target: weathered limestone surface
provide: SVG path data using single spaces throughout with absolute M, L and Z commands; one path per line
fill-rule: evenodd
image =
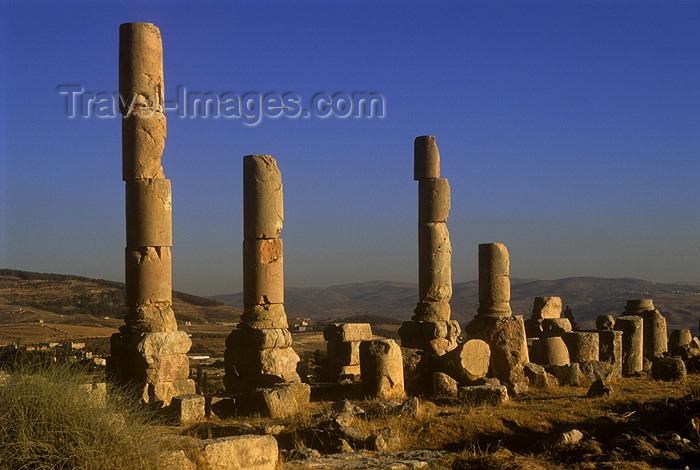
M 541 324 L 542 332 L 541 336 L 559 336 L 564 333 L 572 331 L 572 326 L 570 320 L 566 318 L 547 318 L 541 320 Z
M 434 372 L 432 377 L 433 393 L 435 396 L 456 397 L 457 395 L 459 386 L 457 381 L 447 374 L 440 372 Z
M 502 383 L 513 384 L 524 381 L 523 366 L 530 362 L 525 333 L 524 322 L 522 316 L 493 317 L 478 315 L 464 328 L 468 339 L 481 339 L 489 345 L 491 353 L 490 360 L 490 375 L 499 379 Z
M 461 402 L 473 406 L 489 405 L 496 406 L 508 401 L 509 397 L 508 396 L 507 388 L 502 385 L 483 385 L 479 386 L 472 386 L 460 387 L 458 390 L 458 397 Z
M 599 361 L 599 336 L 597 331 L 591 332 L 586 332 L 579 331 L 575 332 L 568 332 L 561 335 L 568 349 L 571 362 L 581 363 L 587 361 Z
M 171 185 L 164 175 L 161 160 L 165 144 L 166 122 L 164 113 L 163 62 L 161 34 L 157 27 L 149 23 L 128 23 L 120 25 L 119 79 L 119 92 L 124 101 L 119 109 L 122 115 L 122 177 L 126 184 L 126 230 L 125 273 L 127 313 L 124 326 L 111 339 L 111 356 L 108 361 L 108 373 L 113 380 L 138 386 L 143 401 L 169 404 L 173 396 L 194 392 L 194 384 L 189 378 L 189 365 L 186 354 L 192 343 L 178 331 L 175 315 L 172 309 L 172 275 L 171 270 L 172 214 Z
M 567 365 L 571 362 L 568 349 L 564 341 L 561 337 L 556 336 L 554 337 L 545 337 L 537 339 L 532 343 L 532 361 L 537 364 L 544 366 L 562 366 Z
M 666 320 L 658 310 L 646 310 L 641 315 L 643 319 L 643 328 L 644 356 L 650 359 L 662 357 L 668 350 L 668 336 Z
M 623 332 L 615 330 L 599 330 L 599 357 L 600 361 L 608 362 L 613 364 L 613 372 L 615 377 L 622 377 L 623 361 L 622 342 Z
M 285 418 L 293 415 L 307 408 L 310 400 L 310 385 L 303 383 L 283 383 L 269 387 L 256 389 L 247 397 L 243 400 L 246 408 L 249 408 L 243 414 L 259 414 L 263 416 L 275 418 Z
M 169 407 L 177 424 L 184 426 L 194 424 L 204 420 L 205 418 L 205 397 L 201 395 L 191 394 L 173 397 Z
M 401 343 L 403 347 L 420 349 L 429 351 L 438 356 L 454 349 L 457 345 L 457 339 L 461 331 L 458 322 L 454 320 L 448 321 L 408 321 L 403 323 L 399 330 L 399 334 L 401 338 Z
M 626 315 L 617 318 L 615 325 L 615 330 L 622 331 L 622 352 L 623 356 L 622 371 L 625 376 L 633 375 L 639 372 L 643 369 L 643 319 L 635 315 Z
M 254 389 L 268 387 L 270 396 L 282 396 L 289 393 L 289 388 L 275 388 L 277 384 L 301 382 L 296 367 L 300 359 L 292 347 L 292 338 L 289 332 L 284 305 L 283 252 L 282 240 L 278 237 L 282 229 L 283 213 L 282 177 L 275 159 L 268 155 L 248 155 L 243 158 L 244 208 L 243 275 L 244 312 L 239 325 L 226 340 L 224 384 L 228 393 L 253 393 Z
M 512 314 L 510 306 L 509 254 L 505 245 L 498 243 L 479 244 L 479 307 L 477 311 L 478 316 L 507 317 Z
M 203 440 L 198 443 L 198 453 L 205 467 L 209 469 L 226 470 L 276 470 L 278 463 L 278 447 L 276 439 L 269 435 L 245 435 L 241 436 L 227 437 L 215 439 Z
M 362 341 L 360 346 L 361 368 L 361 380 L 367 394 L 372 397 L 385 399 L 392 398 L 405 398 L 403 367 L 403 363 L 400 346 L 390 339 L 376 340 Z
M 436 359 L 438 369 L 456 380 L 461 384 L 466 385 L 475 380 L 485 377 L 489 370 L 490 358 L 491 354 L 489 346 L 485 341 L 477 339 L 473 339 L 459 345 L 454 349 Z
M 683 329 L 679 330 L 672 330 L 668 344 L 669 352 L 674 355 L 682 355 L 684 347 L 690 345 L 693 337 L 690 330 Z
M 336 323 L 327 325 L 324 330 L 324 340 L 331 342 L 344 342 L 369 340 L 373 337 L 370 323 Z
M 596 318 L 596 329 L 600 331 L 601 330 L 613 330 L 615 323 L 614 317 L 611 315 L 601 315 Z
M 438 356 L 457 347 L 456 339 L 459 334 L 459 326 L 456 334 L 451 334 L 455 328 L 441 328 L 441 334 L 433 336 L 425 333 L 425 323 L 448 324 L 451 316 L 450 301 L 452 295 L 451 264 L 452 249 L 446 224 L 449 215 L 450 203 L 450 188 L 447 179 L 440 177 L 440 156 L 433 136 L 416 137 L 414 144 L 414 178 L 419 182 L 418 217 L 419 300 L 410 321 L 403 324 L 399 331 L 402 346 L 426 350 Z
M 547 297 L 535 297 L 532 314 L 533 319 L 555 318 L 560 318 L 562 310 L 562 302 L 560 297 L 554 297 L 551 296 Z

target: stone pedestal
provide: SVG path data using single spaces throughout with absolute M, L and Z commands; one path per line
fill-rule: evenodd
M 275 159 L 268 155 L 248 155 L 243 158 L 244 222 L 243 261 L 244 312 L 237 328 L 232 331 L 226 341 L 224 384 L 228 393 L 251 393 L 256 389 L 274 386 L 285 383 L 300 383 L 300 378 L 296 370 L 299 358 L 293 348 L 284 307 L 283 258 L 283 244 L 279 236 L 283 223 L 283 207 L 282 178 Z M 288 396 L 276 389 L 270 396 L 281 397 Z
M 643 319 L 635 315 L 626 315 L 618 318 L 615 323 L 615 330 L 622 331 L 622 372 L 624 376 L 631 376 L 643 370 Z
M 402 347 L 421 349 L 439 356 L 455 348 L 460 331 L 458 323 L 450 321 L 451 313 L 449 302 L 452 295 L 451 266 L 451 247 L 448 230 L 446 225 L 450 207 L 450 188 L 447 179 L 440 177 L 440 156 L 433 136 L 424 136 L 415 138 L 414 147 L 414 177 L 419 183 L 418 211 L 419 281 L 419 299 L 411 321 L 405 322 L 399 330 Z
M 157 27 L 149 23 L 127 23 L 120 26 L 119 80 L 120 94 L 125 101 L 121 108 L 122 120 L 122 175 L 126 185 L 126 231 L 125 274 L 127 312 L 124 325 L 111 339 L 111 355 L 108 361 L 108 374 L 112 380 L 137 388 L 143 402 L 158 402 L 168 406 L 173 396 L 195 393 L 195 383 L 189 379 L 189 363 L 186 355 L 191 345 L 186 333 L 177 330 L 177 324 L 172 307 L 171 256 L 172 234 L 172 216 L 171 183 L 164 175 L 161 160 L 165 144 L 166 126 L 163 104 L 163 65 L 161 36 Z
M 361 375 L 362 384 L 368 397 L 385 399 L 400 398 L 405 398 L 402 354 L 400 346 L 390 339 L 378 340 L 362 341 L 360 345 Z
M 330 370 L 331 380 L 343 379 L 344 378 L 357 379 L 360 375 L 360 345 L 361 341 L 372 339 L 371 325 L 367 323 L 351 324 L 330 324 L 324 330 L 324 337 L 327 342 L 327 352 Z
M 523 382 L 525 378 L 523 368 L 529 361 L 524 322 L 522 316 L 512 316 L 510 305 L 509 256 L 506 246 L 499 243 L 479 244 L 479 306 L 476 317 L 465 328 L 467 339 L 481 339 L 489 345 L 491 352 L 491 374 L 504 383 L 512 385 Z

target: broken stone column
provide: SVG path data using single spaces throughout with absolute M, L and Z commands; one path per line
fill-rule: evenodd
M 398 398 L 405 398 L 403 363 L 401 349 L 395 341 L 390 339 L 378 339 L 376 340 L 362 341 L 360 345 L 361 377 L 363 387 L 369 397 L 385 399 Z
M 624 376 L 631 376 L 643 370 L 643 319 L 635 315 L 627 315 L 616 318 L 615 326 L 615 330 L 622 331 L 622 372 Z
M 372 332 L 370 323 L 349 323 L 341 324 L 337 323 L 328 325 L 324 330 L 324 338 L 327 342 L 327 352 L 329 364 L 331 380 L 349 378 L 355 380 L 360 376 L 360 345 L 361 341 L 372 339 Z
M 621 377 L 623 365 L 622 340 L 623 335 L 622 331 L 612 330 L 599 330 L 599 360 L 613 364 L 613 375 L 616 377 Z
M 532 349 L 531 360 L 535 363 L 544 366 L 564 366 L 571 363 L 569 351 L 562 337 L 558 336 L 536 338 L 532 343 Z
M 244 312 L 241 317 L 241 322 L 226 339 L 224 384 L 228 393 L 247 393 L 256 388 L 285 383 L 301 383 L 296 369 L 299 358 L 293 348 L 284 307 L 283 254 L 282 240 L 278 237 L 282 229 L 283 219 L 283 203 L 281 174 L 274 158 L 268 155 L 248 155 L 243 158 L 244 222 L 243 261 L 243 286 Z
M 509 256 L 506 246 L 499 243 L 479 244 L 479 306 L 476 317 L 464 328 L 468 339 L 481 339 L 489 345 L 491 352 L 491 374 L 504 383 L 514 385 L 525 381 L 524 366 L 529 360 L 523 316 L 512 316 L 510 305 Z
M 597 331 L 591 332 L 586 332 L 579 331 L 575 332 L 568 332 L 561 335 L 568 349 L 571 363 L 580 363 L 590 361 L 599 361 L 599 336 Z
M 450 207 L 450 187 L 447 179 L 440 177 L 440 155 L 433 136 L 416 137 L 414 144 L 414 179 L 419 182 L 418 212 L 419 278 L 419 300 L 411 321 L 405 322 L 399 330 L 402 347 L 421 349 L 439 356 L 455 348 L 460 331 L 458 323 L 450 320 L 451 312 L 449 301 L 452 295 L 451 266 L 451 247 L 448 230 L 446 225 Z
M 189 363 L 186 355 L 192 343 L 185 332 L 178 331 L 172 303 L 171 260 L 172 232 L 171 182 L 165 178 L 161 162 L 166 134 L 166 122 L 163 105 L 163 63 L 161 35 L 158 27 L 149 23 L 125 23 L 120 26 L 119 89 L 123 102 L 121 106 L 122 122 L 122 175 L 126 185 L 126 243 L 125 256 L 126 312 L 125 323 L 111 339 L 111 356 L 108 363 L 108 372 L 111 378 L 121 383 L 136 386 L 143 402 L 160 402 L 167 406 L 173 396 L 195 393 L 195 384 L 189 378 Z
M 655 307 L 652 299 L 633 299 L 627 301 L 623 315 L 637 315 L 643 317 L 643 327 L 644 357 L 652 360 L 656 358 L 663 357 L 664 353 L 668 352 L 668 336 L 666 320 L 660 312 Z

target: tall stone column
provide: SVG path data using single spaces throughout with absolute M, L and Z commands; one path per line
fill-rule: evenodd
M 244 214 L 243 267 L 243 286 L 244 308 L 240 324 L 226 339 L 225 364 L 226 374 L 224 380 L 227 391 L 231 393 L 248 392 L 257 387 L 268 387 L 281 383 L 300 383 L 300 378 L 296 371 L 299 358 L 292 348 L 292 338 L 289 331 L 284 306 L 283 255 L 282 240 L 279 236 L 283 225 L 283 207 L 282 178 L 275 159 L 268 155 L 248 155 L 243 158 Z
M 449 302 L 452 296 L 451 259 L 452 251 L 446 224 L 450 207 L 450 187 L 447 179 L 440 177 L 440 155 L 433 136 L 416 137 L 414 144 L 414 179 L 419 182 L 418 202 L 419 300 L 411 321 L 405 322 L 399 330 L 402 346 L 430 351 L 438 356 L 457 347 L 456 340 L 460 333 L 458 322 L 450 320 L 451 311 Z
M 120 26 L 119 73 L 119 90 L 122 101 L 122 173 L 126 186 L 126 229 L 125 274 L 127 315 L 120 332 L 112 336 L 109 369 L 112 378 L 120 382 L 138 386 L 143 401 L 169 403 L 173 396 L 195 392 L 194 382 L 189 379 L 189 365 L 187 357 L 191 342 L 186 333 L 178 330 L 172 304 L 171 259 L 172 233 L 172 209 L 170 181 L 165 178 L 161 164 L 166 134 L 166 122 L 163 105 L 163 60 L 160 30 L 152 23 L 125 23 Z
M 522 315 L 513 316 L 510 305 L 509 254 L 505 245 L 498 243 L 479 244 L 478 270 L 479 276 L 479 305 L 475 318 L 464 328 L 468 339 L 480 339 L 488 343 L 491 350 L 491 360 L 490 373 L 507 385 L 511 386 L 524 381 L 524 365 L 529 361 L 524 322 Z

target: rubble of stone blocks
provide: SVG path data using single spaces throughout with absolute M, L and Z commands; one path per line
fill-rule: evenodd
M 360 376 L 360 345 L 361 341 L 372 340 L 372 332 L 370 324 L 366 323 L 335 323 L 327 325 L 324 331 L 324 338 L 327 342 L 327 353 L 329 365 L 330 380 L 333 381 L 346 379 L 357 380 Z

